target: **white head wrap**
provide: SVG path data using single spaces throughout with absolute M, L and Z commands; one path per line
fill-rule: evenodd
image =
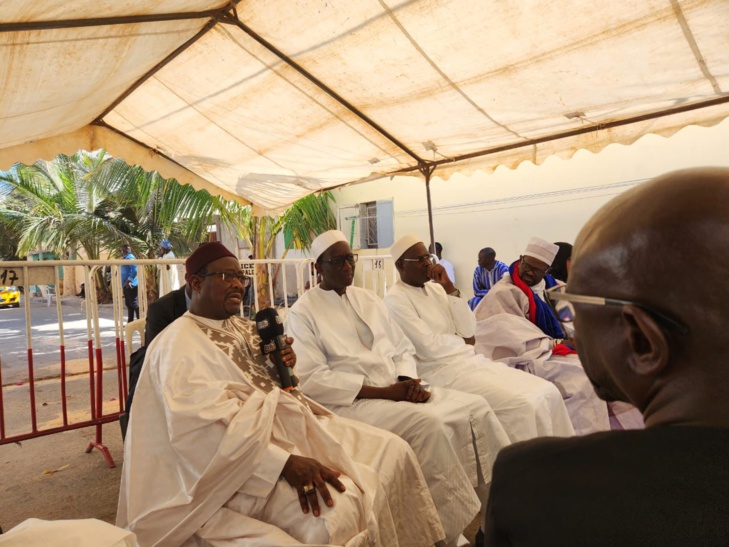
M 559 246 L 537 237 L 533 237 L 532 236 L 523 255 L 532 257 L 545 263 L 550 267 L 556 255 L 559 250 Z
M 315 261 L 330 247 L 336 243 L 341 242 L 348 242 L 344 234 L 338 230 L 329 230 L 316 237 L 312 243 L 311 248 L 311 252 Z
M 423 243 L 423 240 L 412 234 L 407 234 L 396 241 L 391 247 L 390 251 L 392 258 L 396 261 L 401 258 L 404 253 L 411 247 L 419 243 Z

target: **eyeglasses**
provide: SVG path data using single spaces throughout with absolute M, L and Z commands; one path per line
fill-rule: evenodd
M 537 268 L 533 266 L 526 262 L 524 258 L 522 258 L 520 262 L 520 263 L 524 265 L 525 269 L 534 273 L 538 275 L 544 276 L 545 275 L 551 271 L 551 267 L 544 269 Z
M 635 306 L 647 312 L 663 322 L 676 328 L 680 333 L 685 335 L 689 333 L 689 328 L 683 324 L 663 313 L 649 306 L 638 302 L 620 299 L 592 296 L 580 295 L 566 292 L 568 285 L 557 285 L 545 291 L 548 299 L 553 306 L 556 301 L 565 301 L 580 304 L 604 306 L 623 306 L 630 305 Z
M 325 263 L 329 263 L 335 266 L 340 267 L 344 265 L 345 261 L 354 266 L 358 260 L 358 254 L 353 254 L 348 254 L 335 257 L 328 259 L 323 259 L 318 262 Z
M 204 274 L 196 274 L 200 277 L 206 277 L 216 275 L 220 275 L 224 283 L 228 284 L 232 283 L 234 279 L 239 281 L 241 284 L 245 285 L 247 278 L 248 277 L 241 272 L 208 272 Z
M 433 258 L 432 256 L 428 254 L 429 255 L 423 255 L 419 257 L 413 258 L 402 258 L 401 260 L 404 262 L 416 262 L 421 264 L 424 263 L 433 263 Z

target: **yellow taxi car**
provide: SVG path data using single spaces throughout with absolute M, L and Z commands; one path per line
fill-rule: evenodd
M 18 287 L 14 286 L 0 286 L 0 307 L 20 307 L 20 291 Z

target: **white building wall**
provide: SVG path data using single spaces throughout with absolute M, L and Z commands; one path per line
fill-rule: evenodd
M 663 173 L 692 166 L 729 166 L 729 119 L 712 128 L 687 127 L 668 139 L 653 135 L 645 136 L 631 146 L 611 145 L 598 154 L 580 151 L 568 160 L 551 157 L 540 166 L 525 161 L 515 171 L 500 167 L 492 174 L 477 173 L 470 176 L 455 175 L 446 182 L 436 177 L 431 181 L 431 193 L 434 206 L 435 237 L 444 247 L 443 257 L 454 263 L 458 285 L 465 294 L 472 295 L 471 284 L 478 251 L 485 246 L 493 246 L 499 259 L 507 263 L 517 258 L 533 234 L 551 241 L 573 242 L 581 227 L 599 207 L 624 190 Z M 425 189 L 422 178 L 396 177 L 345 187 L 334 192 L 337 207 L 382 199 L 393 199 L 395 240 L 410 231 L 427 242 L 429 238 Z M 389 254 L 389 249 L 359 250 L 359 254 Z

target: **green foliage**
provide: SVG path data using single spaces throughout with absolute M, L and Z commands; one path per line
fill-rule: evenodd
M 148 172 L 139 166 L 130 166 L 123 159 L 111 157 L 104 149 L 92 152 L 81 151 L 72 156 L 60 155 L 51 161 L 39 160 L 32 165 L 17 164 L 10 171 L 0 172 L 0 224 L 4 235 L 1 256 L 24 255 L 36 249 L 54 252 L 58 256 L 73 255 L 82 249 L 89 259 L 99 259 L 103 252 L 116 253 L 123 243 L 129 243 L 137 257 L 154 257 L 161 239 L 169 239 L 177 256 L 185 255 L 195 246 L 206 239 L 208 226 L 218 220 L 236 236 L 247 239 L 256 259 L 271 257 L 276 236 L 284 231 L 286 244 L 284 258 L 290 249 L 308 249 L 316 235 L 337 226 L 330 206 L 334 199 L 331 192 L 310 195 L 301 199 L 279 216 L 253 216 L 251 207 L 241 205 L 162 177 L 156 172 Z M 263 292 L 267 287 L 266 272 L 262 270 L 259 286 Z
M 107 195 L 114 196 L 115 208 L 109 213 L 120 230 L 127 235 L 127 240 L 137 255 L 153 257 L 159 243 L 163 239 L 169 240 L 177 254 L 187 254 L 192 247 L 205 240 L 207 228 L 218 216 L 223 223 L 237 233 L 237 219 L 232 212 L 232 203 L 210 194 L 204 190 L 196 190 L 188 185 L 181 185 L 173 179 L 164 179 L 157 172 L 150 173 L 138 166 L 129 167 L 123 160 L 115 158 L 107 163 L 94 180 L 95 188 Z
M 325 231 L 336 228 L 336 220 L 330 205 L 335 200 L 332 192 L 326 191 L 321 193 L 308 195 L 295 202 L 292 206 L 277 217 L 265 216 L 257 217 L 253 215 L 250 207 L 241 207 L 234 213 L 250 246 L 256 258 L 270 258 L 276 237 L 283 231 L 285 236 L 286 247 L 283 254 L 284 258 L 291 248 L 303 250 L 309 249 L 314 238 Z
M 0 259 L 5 261 L 18 260 L 18 247 L 21 236 L 21 232 L 15 224 L 8 219 L 0 217 L 0 232 L 2 233 L 2 237 L 0 237 Z
M 205 239 L 207 226 L 213 223 L 217 215 L 223 223 L 238 233 L 237 218 L 234 213 L 239 209 L 223 199 L 164 178 L 157 173 L 147 172 L 139 166 L 130 166 L 120 158 L 114 158 L 102 149 L 94 152 L 80 152 L 72 156 L 60 155 L 51 161 L 39 160 L 30 166 L 18 164 L 9 171 L 0 173 L 0 224 L 11 227 L 19 237 L 17 242 L 18 254 L 24 255 L 38 247 L 60 255 L 82 249 L 90 259 L 98 259 L 103 251 L 116 252 L 123 242 L 128 242 L 137 256 L 153 256 L 161 239 L 169 239 L 178 254 L 184 254 Z
M 259 259 L 271 257 L 274 243 L 277 236 L 283 230 L 285 235 L 286 247 L 282 255 L 284 259 L 291 248 L 308 249 L 316 236 L 328 230 L 336 228 L 336 219 L 329 204 L 335 200 L 331 192 L 327 191 L 318 194 L 312 194 L 298 200 L 279 217 L 266 216 L 260 217 L 253 216 L 251 207 L 241 207 L 235 212 L 255 258 Z M 266 307 L 272 304 L 272 299 L 268 292 L 268 270 L 260 267 L 257 272 L 258 301 L 261 307 Z M 274 268 L 273 279 L 274 286 L 280 270 L 280 264 Z
M 0 208 L 0 222 L 12 226 L 21 235 L 18 244 L 18 254 L 22 256 L 38 247 L 61 255 L 67 250 L 84 249 L 89 258 L 97 258 L 108 241 L 119 237 L 118 230 L 104 213 L 111 205 L 106 196 L 101 195 L 88 183 L 109 158 L 104 150 L 90 153 L 80 152 L 71 157 L 60 155 L 51 161 L 39 160 L 30 166 L 18 164 L 9 171 L 0 173 L 7 198 Z
M 283 226 L 287 248 L 304 249 L 309 249 L 314 238 L 324 232 L 336 228 L 336 220 L 330 204 L 334 202 L 334 197 L 331 192 L 327 191 L 320 194 L 311 194 L 300 199 L 286 212 Z

